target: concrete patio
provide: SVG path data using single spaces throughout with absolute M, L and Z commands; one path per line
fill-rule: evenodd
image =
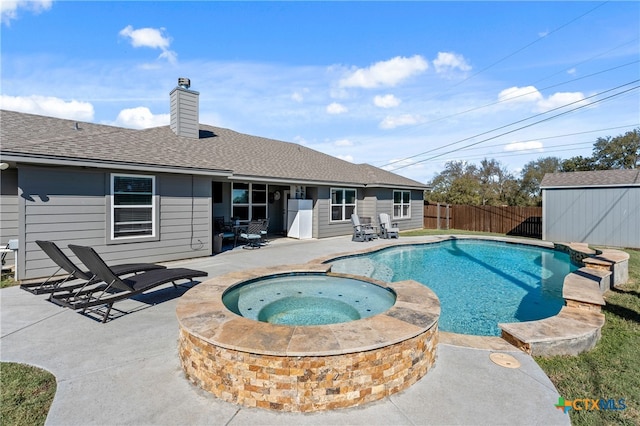
M 121 425 L 280 424 L 412 425 L 425 424 L 538 424 L 543 425 L 570 424 L 569 416 L 554 407 L 560 395 L 532 358 L 496 338 L 470 338 L 442 333 L 435 365 L 424 378 L 408 389 L 379 401 L 360 407 L 311 414 L 281 413 L 239 406 L 224 402 L 192 385 L 184 376 L 177 354 L 178 328 L 175 310 L 177 299 L 185 290 L 176 291 L 170 284 L 156 291 L 116 304 L 112 312 L 112 319 L 104 324 L 91 318 L 47 302 L 45 296 L 35 296 L 15 287 L 1 290 L 0 360 L 34 365 L 52 372 L 57 378 L 57 392 L 47 420 L 50 425 Z M 208 271 L 209 279 L 234 271 L 285 264 L 297 264 L 333 254 L 393 243 L 385 240 L 360 243 L 351 241 L 349 236 L 321 240 L 304 240 L 278 239 L 258 250 L 233 249 L 212 257 L 172 263 L 167 266 L 181 266 Z M 496 352 L 509 353 L 521 363 L 520 368 L 505 368 L 491 361 L 489 355 Z M 401 237 L 403 241 L 427 242 L 434 237 Z

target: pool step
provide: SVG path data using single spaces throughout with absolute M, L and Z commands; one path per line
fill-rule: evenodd
M 566 306 L 601 312 L 601 307 L 605 305 L 603 294 L 609 282 L 608 279 L 612 272 L 606 271 L 597 271 L 586 268 L 581 268 L 565 277 L 563 285 L 563 296 Z
M 498 325 L 502 331 L 502 338 L 530 355 L 535 356 L 575 355 L 587 351 L 593 348 L 599 340 L 601 335 L 601 329 L 604 324 L 604 317 L 603 313 L 577 307 L 564 306 L 558 315 L 540 320 L 516 323 L 502 323 Z
M 583 259 L 583 262 L 586 268 L 594 270 L 607 271 L 612 272 L 609 289 L 625 283 L 628 281 L 628 267 L 629 255 L 623 251 L 611 249 L 602 249 L 597 255 Z

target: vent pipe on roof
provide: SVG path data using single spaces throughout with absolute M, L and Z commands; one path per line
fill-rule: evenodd
M 199 138 L 199 93 L 190 89 L 190 79 L 182 77 L 178 79 L 178 86 L 171 91 L 170 96 L 170 129 L 179 136 L 194 138 Z

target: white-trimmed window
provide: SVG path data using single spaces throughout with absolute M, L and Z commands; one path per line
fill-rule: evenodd
M 330 208 L 331 212 L 330 221 L 343 221 L 350 220 L 351 216 L 356 211 L 356 190 L 348 188 L 331 188 L 331 201 Z
M 245 221 L 255 219 L 267 219 L 267 184 L 245 183 L 234 182 L 232 189 L 232 218 Z
M 393 190 L 393 218 L 399 219 L 400 218 L 409 218 L 411 210 L 410 208 L 411 202 L 411 192 L 407 191 Z
M 155 196 L 155 176 L 137 175 L 111 174 L 111 239 L 121 239 L 139 237 L 154 237 L 156 233 Z

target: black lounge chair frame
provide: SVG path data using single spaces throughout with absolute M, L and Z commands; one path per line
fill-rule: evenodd
M 38 245 L 59 268 L 44 281 L 32 283 L 21 284 L 19 288 L 34 294 L 52 294 L 58 292 L 72 292 L 78 289 L 83 289 L 101 282 L 90 272 L 86 272 L 81 269 L 67 257 L 61 249 L 53 241 L 48 241 L 36 240 Z M 157 269 L 164 269 L 165 266 L 149 263 L 130 263 L 111 266 L 112 271 L 119 276 L 147 271 Z M 65 271 L 67 275 L 63 276 L 59 275 L 60 271 Z
M 95 288 L 85 289 L 65 295 L 54 294 L 50 299 L 53 303 L 76 310 L 82 310 L 83 314 L 89 308 L 97 306 L 107 306 L 106 310 L 101 321 L 106 322 L 114 303 L 145 292 L 160 285 L 170 282 L 177 288 L 176 281 L 184 279 L 191 281 L 196 277 L 208 276 L 206 272 L 183 268 L 171 268 L 151 270 L 125 278 L 120 278 L 91 247 L 72 245 L 68 246 L 74 253 L 91 272 L 94 278 L 99 280 L 106 284 Z

